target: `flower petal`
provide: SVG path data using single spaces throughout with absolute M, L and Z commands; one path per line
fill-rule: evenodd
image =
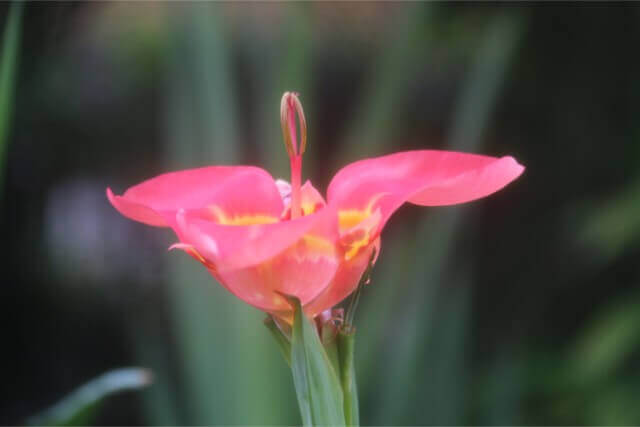
M 111 190 L 107 188 L 107 196 L 114 207 L 126 217 L 152 226 L 169 226 L 179 209 L 199 209 L 207 207 L 221 198 L 229 198 L 229 193 L 236 193 L 232 200 L 225 202 L 228 207 L 233 201 L 234 209 L 246 211 L 254 210 L 266 211 L 278 216 L 282 209 L 282 202 L 273 178 L 263 169 L 248 166 L 228 167 L 223 166 L 192 169 L 160 175 L 130 188 L 121 196 L 114 195 Z
M 312 184 L 308 179 L 300 190 L 300 199 L 302 215 L 309 215 L 325 207 L 326 203 L 323 197 L 317 189 Z M 277 180 L 276 183 L 282 197 L 285 208 L 281 217 L 282 219 L 287 220 L 291 218 L 291 187 L 288 182 L 281 180 Z
M 379 254 L 380 244 L 379 238 L 364 250 L 360 251 L 356 256 L 351 259 L 343 261 L 330 283 L 321 294 L 307 304 L 304 308 L 308 316 L 313 317 L 327 309 L 333 307 L 339 303 L 352 293 L 357 287 L 362 276 L 368 266 L 371 256 L 372 250 L 376 250 Z
M 501 189 L 520 175 L 525 169 L 511 157 L 496 158 L 487 156 L 446 151 L 421 150 L 401 152 L 376 158 L 363 160 L 350 164 L 338 172 L 332 180 L 328 189 L 328 203 L 338 208 L 347 225 L 352 226 L 366 217 L 379 208 L 382 215 L 381 227 L 393 212 L 406 201 L 423 206 L 449 205 L 467 202 L 487 196 Z
M 114 195 L 111 189 L 107 187 L 106 194 L 108 199 L 113 206 L 117 210 L 124 216 L 136 221 L 144 223 L 151 226 L 166 227 L 167 223 L 163 216 L 148 206 L 134 202 L 123 196 Z
M 246 302 L 264 311 L 275 313 L 290 311 L 290 307 L 281 294 L 294 295 L 304 304 L 313 299 L 325 289 L 332 280 L 340 263 L 333 245 L 330 250 L 317 248 L 309 249 L 307 238 L 302 238 L 299 242 L 274 257 L 255 266 L 232 270 L 216 271 L 221 283 L 234 294 Z
M 306 234 L 320 235 L 334 245 L 338 238 L 337 221 L 337 215 L 335 209 L 325 208 L 316 213 L 288 221 L 242 225 L 224 225 L 204 219 L 200 210 L 192 211 L 180 210 L 176 216 L 176 223 L 175 230 L 182 242 L 191 245 L 204 257 L 215 264 L 219 271 L 239 269 L 256 265 L 275 256 L 297 242 Z
M 325 207 L 326 203 L 324 199 L 320 193 L 312 184 L 308 179 L 301 188 L 301 207 L 304 215 L 308 215 L 321 209 Z
M 180 211 L 177 216 L 177 233 L 183 243 L 173 246 L 187 252 L 208 267 L 212 274 L 231 292 L 244 301 L 262 310 L 280 315 L 290 310 L 290 306 L 279 293 L 294 295 L 304 303 L 312 300 L 328 286 L 340 264 L 341 254 L 335 245 L 338 237 L 336 212 L 327 209 L 295 220 L 269 224 L 238 226 L 225 226 L 207 221 L 192 213 Z

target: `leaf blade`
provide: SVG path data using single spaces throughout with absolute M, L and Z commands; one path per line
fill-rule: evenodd
M 107 372 L 91 380 L 73 391 L 61 400 L 37 415 L 30 417 L 27 421 L 27 425 L 79 425 L 87 424 L 87 417 L 99 402 L 111 395 L 122 391 L 140 389 L 152 383 L 152 374 L 148 369 L 132 367 L 117 369 Z
M 289 301 L 295 310 L 291 344 L 291 358 L 294 383 L 304 425 L 345 425 L 345 420 L 343 408 L 343 394 L 338 377 L 326 353 L 315 328 L 304 314 L 299 300 L 294 297 L 287 297 Z

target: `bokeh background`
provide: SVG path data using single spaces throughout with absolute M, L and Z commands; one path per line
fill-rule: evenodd
M 233 298 L 190 257 L 165 250 L 175 240 L 171 233 L 129 221 L 112 209 L 104 195 L 107 185 L 119 193 L 133 184 L 164 171 L 215 164 L 262 165 L 278 178 L 290 175 L 279 125 L 279 99 L 286 89 L 301 93 L 310 133 L 303 174 L 323 190 L 339 168 L 354 160 L 407 149 L 449 149 L 515 157 L 528 168 L 520 179 L 492 197 L 460 207 L 431 208 L 403 207 L 384 230 L 381 256 L 357 312 L 357 367 L 363 424 L 640 425 L 640 82 L 640 7 L 589 4 L 287 3 L 55 2 L 0 5 L 3 42 L 0 70 L 0 230 L 3 249 L 0 295 L 3 371 L 0 387 L 0 423 L 19 424 L 90 379 L 117 366 L 143 366 L 153 370 L 155 382 L 144 390 L 111 396 L 94 412 L 93 424 L 295 424 L 300 422 L 290 372 L 262 321 L 265 315 Z

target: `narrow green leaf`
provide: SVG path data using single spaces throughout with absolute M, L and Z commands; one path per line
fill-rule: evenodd
M 354 363 L 354 346 L 355 328 L 348 325 L 338 331 L 337 339 L 338 353 L 339 351 L 340 380 L 344 398 L 344 405 L 345 421 L 347 426 L 359 426 L 359 411 L 356 378 Z
M 149 370 L 141 368 L 121 368 L 105 373 L 83 385 L 54 405 L 41 413 L 31 417 L 26 421 L 30 425 L 53 425 L 57 426 L 84 425 L 88 424 L 90 416 L 98 403 L 103 399 L 112 394 L 123 391 L 139 389 L 150 384 L 152 380 L 152 376 Z
M 369 283 L 374 261 L 377 253 L 376 249 L 374 248 L 371 253 L 368 265 L 365 271 L 362 275 L 356 289 L 353 293 L 344 316 L 344 324 L 348 326 L 353 325 L 353 322 L 356 308 L 357 308 L 361 293 L 365 285 Z
M 321 341 L 327 355 L 336 374 L 340 373 L 340 365 L 338 348 L 337 343 L 337 335 L 338 331 L 336 326 L 330 321 L 326 324 L 322 325 L 321 331 Z
M 294 390 L 286 376 L 288 369 L 281 361 L 276 351 L 260 352 L 255 350 L 270 344 L 271 337 L 264 333 L 262 322 L 264 315 L 232 295 L 189 257 L 172 255 L 167 256 L 168 283 L 166 298 L 177 345 L 174 356 L 178 366 L 180 387 L 173 387 L 171 401 L 178 416 L 177 425 L 291 425 L 297 421 Z M 237 108 L 239 81 L 234 73 L 233 49 L 237 40 L 226 16 L 224 5 L 211 2 L 192 2 L 173 8 L 167 22 L 169 31 L 166 79 L 166 98 L 163 135 L 164 145 L 163 155 L 166 169 L 183 169 L 201 166 L 240 163 L 244 150 L 238 126 L 241 111 Z M 279 96 L 269 116 L 279 126 Z M 280 142 L 278 153 L 284 153 Z M 173 424 L 169 420 L 161 424 Z
M 568 359 L 569 363 L 563 374 L 569 376 L 567 380 L 582 386 L 588 383 L 597 383 L 611 377 L 625 362 L 631 358 L 640 343 L 640 336 L 637 331 L 640 323 L 640 307 L 637 302 L 636 295 L 630 294 L 611 302 L 593 318 L 574 344 Z
M 343 395 L 338 377 L 326 353 L 314 326 L 305 316 L 298 299 L 294 297 L 287 298 L 295 310 L 291 347 L 292 371 L 297 396 L 304 426 L 321 425 L 329 425 L 336 426 L 345 424 L 345 420 L 343 408 Z
M 2 51 L 0 55 L 0 170 L 4 165 L 4 158 L 8 143 L 7 139 L 9 131 L 9 127 L 13 108 L 13 96 L 15 89 L 15 85 L 18 63 L 18 54 L 20 43 L 20 30 L 22 18 L 23 3 L 20 1 L 11 3 L 4 31 L 2 43 Z M 0 180 L 0 191 L 3 183 Z
M 289 340 L 283 333 L 278 326 L 272 317 L 268 316 L 265 320 L 264 323 L 267 328 L 270 331 L 279 347 L 284 358 L 288 365 L 291 366 L 291 344 Z
M 429 47 L 431 40 L 425 40 L 416 28 L 429 28 L 434 7 L 431 2 L 416 2 L 397 9 L 399 13 L 388 16 L 392 24 L 386 26 L 385 42 L 375 56 L 375 62 L 367 76 L 366 88 L 355 111 L 358 112 L 345 136 L 341 151 L 335 158 L 343 161 L 357 158 L 361 146 L 366 145 L 368 155 L 383 154 L 385 141 L 392 140 L 395 124 L 398 123 L 397 111 L 407 93 L 407 81 L 411 81 L 422 67 L 415 64 L 421 58 L 429 58 L 424 53 Z

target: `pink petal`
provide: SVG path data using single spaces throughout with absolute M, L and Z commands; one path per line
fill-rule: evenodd
M 115 208 L 123 215 L 133 220 L 153 226 L 166 227 L 167 223 L 161 214 L 149 207 L 132 201 L 123 196 L 114 195 L 111 189 L 107 187 L 106 194 L 108 199 Z
M 121 196 L 115 195 L 107 188 L 107 196 L 114 207 L 122 214 L 134 220 L 155 226 L 168 226 L 179 209 L 202 209 L 212 204 L 222 197 L 229 199 L 229 192 L 237 193 L 226 205 L 234 204 L 234 211 L 254 211 L 258 210 L 278 216 L 282 209 L 282 202 L 272 177 L 264 170 L 254 167 L 242 166 L 238 167 L 207 167 L 163 174 L 130 188 Z
M 352 163 L 338 172 L 332 180 L 328 189 L 328 203 L 342 210 L 363 210 L 368 206 L 372 209 L 380 208 L 383 225 L 394 211 L 406 201 L 425 206 L 452 205 L 479 199 L 498 191 L 516 178 L 523 172 L 524 168 L 511 157 L 496 158 L 487 156 L 445 151 L 422 150 L 402 152 Z
M 294 220 L 262 224 L 230 226 L 203 219 L 200 211 L 178 211 L 175 230 L 183 243 L 190 244 L 204 257 L 215 264 L 219 271 L 240 269 L 258 264 L 271 258 L 288 248 L 309 232 L 319 233 L 334 244 L 338 240 L 337 221 L 337 215 L 335 209 L 325 208 L 314 214 L 298 218 Z
M 312 184 L 308 179 L 301 188 L 301 204 L 304 215 L 307 215 L 316 211 L 323 208 L 326 204 L 326 203 L 323 197 L 320 193 Z
M 182 243 L 173 247 L 185 250 L 208 267 L 212 274 L 230 291 L 244 301 L 262 310 L 276 314 L 290 311 L 290 307 L 278 292 L 297 296 L 304 303 L 313 299 L 325 289 L 331 281 L 340 263 L 340 251 L 335 247 L 338 236 L 336 210 L 324 209 L 317 213 L 290 221 L 268 224 L 241 226 L 225 226 L 204 220 L 191 212 L 180 211 L 177 216 L 177 231 Z
M 361 251 L 353 258 L 347 261 L 343 261 L 330 284 L 326 287 L 324 291 L 308 304 L 304 308 L 308 316 L 313 317 L 322 312 L 333 307 L 354 292 L 360 280 L 370 261 L 371 253 L 374 248 L 379 254 L 380 245 L 380 241 L 378 238 L 374 243 L 369 245 L 366 249 Z
M 300 199 L 302 214 L 304 215 L 308 215 L 317 211 L 325 207 L 326 203 L 322 195 L 312 184 L 308 179 L 300 190 Z M 287 220 L 291 218 L 291 196 L 290 198 L 291 188 L 290 184 L 282 180 L 278 180 L 276 181 L 285 206 L 285 210 L 283 213 L 282 218 Z
M 277 179 L 275 182 L 286 210 L 290 206 L 291 198 L 291 184 L 285 180 L 281 179 Z
M 334 276 L 339 265 L 339 260 L 335 251 L 329 251 L 309 250 L 304 239 L 272 258 L 258 265 L 241 269 L 216 271 L 219 279 L 224 286 L 234 294 L 244 301 L 264 311 L 275 313 L 290 311 L 290 306 L 279 293 L 297 296 L 304 305 L 323 291 L 329 284 Z

